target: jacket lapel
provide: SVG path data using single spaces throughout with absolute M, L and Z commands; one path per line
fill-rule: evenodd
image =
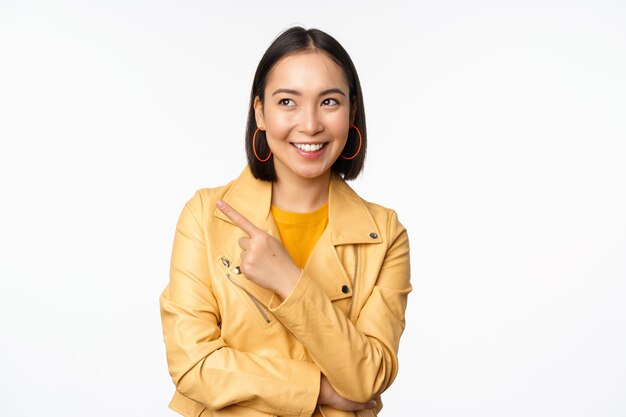
M 331 234 L 330 238 L 335 246 L 361 243 L 368 244 L 381 242 L 380 232 L 370 212 L 365 203 L 347 183 L 337 174 L 332 174 L 329 192 L 329 226 Z
M 248 166 L 246 167 L 237 179 L 233 182 L 231 187 L 225 194 L 222 199 L 249 220 L 257 227 L 264 230 L 272 236 L 280 240 L 279 232 L 271 214 L 271 208 L 272 186 L 271 182 L 258 180 L 254 178 Z M 232 224 L 232 221 L 219 209 L 215 207 L 214 214 L 216 217 Z
M 311 252 L 304 268 L 312 277 L 316 277 L 318 283 L 332 300 L 350 297 L 354 272 L 357 261 L 351 251 L 337 247 L 345 245 L 382 243 L 379 230 L 365 203 L 339 175 L 332 173 L 329 191 L 329 212 L 328 225 Z M 257 226 L 280 241 L 280 236 L 271 212 L 272 182 L 256 180 L 247 165 L 241 174 L 223 196 L 223 200 Z M 274 293 L 242 277 L 239 282 L 258 299 L 267 306 Z M 214 212 L 215 217 L 232 224 L 231 220 L 216 208 Z M 339 257 L 338 248 L 343 255 Z

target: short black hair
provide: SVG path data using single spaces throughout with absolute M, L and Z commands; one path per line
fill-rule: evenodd
M 253 146 L 253 136 L 257 128 L 254 107 L 254 101 L 256 96 L 264 103 L 264 92 L 269 74 L 271 70 L 279 60 L 294 53 L 320 50 L 326 53 L 328 57 L 341 67 L 347 79 L 349 88 L 349 100 L 351 108 L 354 99 L 356 111 L 353 123 L 361 133 L 362 139 L 361 149 L 356 157 L 349 160 L 338 157 L 331 167 L 332 171 L 340 175 L 347 180 L 355 179 L 363 169 L 367 144 L 367 134 L 362 91 L 356 69 L 349 55 L 337 40 L 328 34 L 318 29 L 306 29 L 300 26 L 296 26 L 283 31 L 271 44 L 262 57 L 257 67 L 251 90 L 250 101 L 245 137 L 245 144 L 247 159 L 253 176 L 258 179 L 268 181 L 277 181 L 274 165 L 273 155 L 265 162 L 260 162 L 255 156 Z M 355 129 L 349 129 L 348 140 L 342 154 L 346 156 L 354 155 L 359 147 L 359 136 Z M 257 154 L 262 158 L 269 154 L 270 150 L 265 139 L 265 132 L 260 130 L 257 134 L 256 146 Z

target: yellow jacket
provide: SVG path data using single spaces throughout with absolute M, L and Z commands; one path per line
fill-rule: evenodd
M 237 179 L 222 187 L 199 189 L 183 208 L 177 223 L 172 252 L 169 283 L 160 296 L 160 309 L 169 371 L 177 390 L 168 406 L 186 417 L 233 416 L 374 416 L 382 409 L 380 394 L 391 385 L 398 371 L 397 351 L 404 326 L 407 295 L 411 291 L 408 235 L 394 211 L 362 200 L 339 175 L 333 174 L 329 190 L 328 225 L 311 253 L 293 291 L 285 300 L 246 279 L 238 268 L 239 248 L 237 239 L 246 235 L 215 206 L 217 199 L 223 199 L 257 226 L 280 241 L 279 233 L 271 215 L 271 183 L 255 179 L 247 166 Z M 320 382 L 320 373 L 324 374 L 338 393 L 346 398 L 361 402 L 376 399 L 379 405 L 373 411 L 347 412 L 316 404 Z

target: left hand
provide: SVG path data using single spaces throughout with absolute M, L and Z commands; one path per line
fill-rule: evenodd
M 219 200 L 216 205 L 233 223 L 248 235 L 239 239 L 238 243 L 242 250 L 240 258 L 240 270 L 250 280 L 260 286 L 273 291 L 284 299 L 290 294 L 300 275 L 301 271 L 295 264 L 282 244 L 276 239 L 257 227 L 245 217 L 223 201 Z
M 377 405 L 376 401 L 372 400 L 362 403 L 349 400 L 343 397 L 337 393 L 323 373 L 321 373 L 320 390 L 318 397 L 318 404 L 327 405 L 340 410 L 349 411 L 355 411 L 375 408 Z

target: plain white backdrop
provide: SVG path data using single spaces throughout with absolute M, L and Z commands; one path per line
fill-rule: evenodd
M 413 286 L 400 353 L 400 374 L 384 396 L 383 416 L 626 416 L 626 55 L 626 4 L 622 1 L 321 1 L 311 2 L 105 1 L 0 1 L 0 416 L 176 416 L 167 406 L 174 388 L 167 370 L 157 298 L 169 279 L 169 259 L 176 221 L 183 205 L 198 188 L 221 185 L 238 175 L 245 163 L 243 139 L 250 87 L 257 62 L 276 35 L 293 24 L 325 30 L 341 42 L 354 59 L 363 86 L 370 144 L 364 174 L 350 185 L 366 199 L 395 209 L 410 235 Z

